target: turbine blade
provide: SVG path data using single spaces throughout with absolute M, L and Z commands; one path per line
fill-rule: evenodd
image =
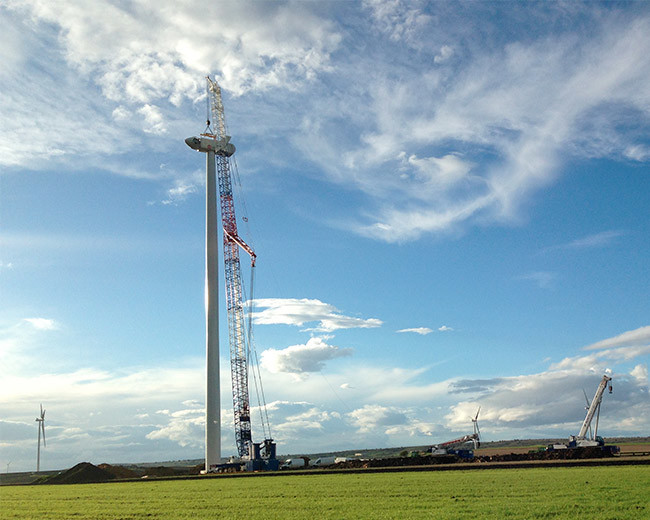
M 42 434 L 43 438 L 43 444 L 44 448 L 46 446 L 45 437 L 44 421 L 41 421 Z
M 476 414 L 474 421 L 476 422 L 478 419 L 478 418 L 480 411 L 481 407 L 479 405 L 479 407 Z

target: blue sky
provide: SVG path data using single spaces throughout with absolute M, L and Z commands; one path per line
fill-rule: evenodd
M 204 357 L 204 157 L 185 146 L 184 139 L 203 131 L 206 109 L 204 76 L 209 72 L 220 82 L 241 185 L 236 194 L 240 233 L 257 251 L 254 322 L 272 428 L 280 454 L 430 444 L 472 431 L 470 418 L 481 405 L 480 426 L 485 439 L 565 437 L 578 431 L 584 412 L 583 388 L 591 395 L 606 369 L 614 375 L 614 393 L 603 400 L 602 435 L 649 435 L 648 362 L 650 355 L 649 283 L 650 231 L 650 8 L 643 2 L 444 3 L 404 2 L 238 2 L 199 11 L 193 2 L 151 2 L 9 0 L 0 7 L 0 442 L 0 470 L 34 469 L 38 405 L 44 403 L 48 441 L 41 467 L 55 470 L 86 459 L 94 463 L 196 458 L 203 455 Z M 223 453 L 234 453 L 227 344 L 222 346 Z

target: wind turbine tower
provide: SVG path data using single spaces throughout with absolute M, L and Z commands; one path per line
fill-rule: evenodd
M 219 341 L 218 335 L 217 242 L 217 188 L 220 202 L 223 238 L 224 272 L 230 353 L 235 439 L 240 460 L 245 461 L 247 470 L 278 469 L 278 462 L 275 456 L 275 444 L 271 437 L 265 400 L 258 365 L 253 362 L 252 367 L 260 408 L 261 426 L 267 436 L 263 443 L 253 443 L 252 436 L 249 391 L 249 349 L 253 349 L 251 338 L 251 325 L 249 313 L 248 339 L 245 334 L 243 290 L 239 249 L 243 249 L 251 258 L 251 298 L 256 255 L 253 250 L 238 234 L 233 192 L 230 157 L 235 153 L 235 148 L 226 132 L 225 118 L 220 86 L 207 76 L 208 98 L 208 113 L 213 115 L 214 131 L 208 115 L 206 130 L 198 137 L 190 137 L 185 140 L 186 144 L 193 149 L 206 154 L 206 283 L 205 287 L 206 321 L 207 392 L 206 397 L 206 472 L 213 470 L 220 462 Z
M 219 359 L 219 309 L 218 286 L 218 233 L 216 164 L 215 157 L 218 156 L 226 158 L 232 156 L 235 151 L 234 145 L 230 143 L 230 136 L 225 136 L 225 126 L 218 135 L 211 131 L 209 119 L 206 131 L 198 137 L 189 137 L 184 142 L 193 149 L 206 154 L 206 228 L 205 247 L 205 304 L 206 326 L 206 416 L 205 439 L 205 470 L 209 471 L 211 467 L 220 463 L 221 457 L 220 390 Z
M 42 434 L 43 447 L 46 447 L 45 436 L 44 422 L 45 412 L 43 409 L 41 403 L 40 408 L 40 416 L 35 419 L 38 424 L 38 432 L 37 455 L 37 470 L 36 468 L 37 473 L 40 472 L 40 458 L 41 436 L 41 432 Z

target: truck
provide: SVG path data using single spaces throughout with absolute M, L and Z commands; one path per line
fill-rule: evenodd
M 314 466 L 325 466 L 333 464 L 336 462 L 336 457 L 332 456 L 324 456 L 326 457 L 321 457 L 315 460 L 312 464 Z
M 612 445 L 606 445 L 604 440 L 601 436 L 597 435 L 601 403 L 605 389 L 609 386 L 609 393 L 612 393 L 611 377 L 606 374 L 604 374 L 598 386 L 595 395 L 590 403 L 585 392 L 585 397 L 587 401 L 587 412 L 580 429 L 578 435 L 570 435 L 568 444 L 552 444 L 547 447 L 547 451 L 570 449 L 593 448 L 597 448 L 604 452 L 613 455 L 620 452 L 620 447 Z M 595 427 L 592 433 L 591 425 L 595 415 L 596 417 Z
M 294 469 L 302 467 L 305 467 L 306 463 L 305 459 L 301 458 L 296 458 L 292 459 L 288 459 L 282 464 L 281 469 Z

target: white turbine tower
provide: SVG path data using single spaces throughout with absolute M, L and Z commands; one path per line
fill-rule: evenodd
M 479 407 L 476 414 L 474 418 L 472 418 L 473 426 L 474 431 L 473 438 L 474 449 L 478 449 L 480 445 L 480 432 L 478 424 L 478 418 L 480 411 L 481 407 L 479 405 Z
M 190 137 L 185 140 L 186 144 L 193 149 L 206 154 L 206 206 L 205 269 L 205 304 L 206 326 L 206 416 L 205 439 L 205 471 L 209 472 L 211 468 L 219 464 L 221 460 L 221 423 L 219 361 L 219 324 L 218 273 L 218 251 L 217 180 L 215 155 L 229 157 L 235 152 L 235 147 L 230 141 L 230 136 L 225 136 L 225 128 L 223 120 L 214 122 L 220 126 L 220 136 L 213 132 L 208 118 L 206 131 L 198 137 Z M 209 86 L 211 81 L 207 78 Z
M 41 403 L 40 408 L 40 417 L 38 417 L 34 420 L 38 423 L 38 432 L 37 455 L 37 473 L 40 472 L 40 459 L 41 437 L 41 432 L 42 434 L 43 447 L 46 447 L 45 436 L 44 422 L 45 414 L 45 410 L 43 410 Z

